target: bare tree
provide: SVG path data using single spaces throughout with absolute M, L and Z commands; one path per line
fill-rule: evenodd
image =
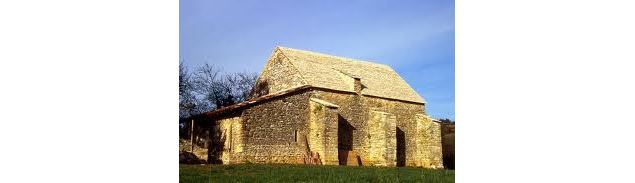
M 250 96 L 251 91 L 255 83 L 259 76 L 255 73 L 241 72 L 240 73 L 236 73 L 230 74 L 226 76 L 226 81 L 230 86 L 232 91 L 231 95 L 234 96 L 234 99 L 236 103 L 237 103 L 248 100 Z
M 224 74 L 220 68 L 211 64 L 206 64 L 196 67 L 191 71 L 183 62 L 179 62 L 179 98 L 180 136 L 185 137 L 189 136 L 188 128 L 188 124 L 192 117 L 202 113 L 244 101 L 248 99 L 253 86 L 258 76 L 256 73 L 241 72 L 228 74 Z
M 196 98 L 193 92 L 193 85 L 191 75 L 188 68 L 187 68 L 182 61 L 179 64 L 179 118 L 186 118 L 197 113 L 196 108 Z
M 210 110 L 233 104 L 235 102 L 231 93 L 231 86 L 229 82 L 222 77 L 220 69 L 212 65 L 208 64 L 203 65 L 198 67 L 194 75 L 194 79 L 193 84 L 196 92 L 202 99 L 201 103 L 205 103 Z
M 228 74 L 224 74 L 219 67 L 210 64 L 206 64 L 196 67 L 192 72 L 183 62 L 179 62 L 179 110 L 180 118 L 187 118 L 191 116 L 230 105 L 244 101 L 249 99 L 249 95 L 258 76 L 256 73 L 240 72 Z

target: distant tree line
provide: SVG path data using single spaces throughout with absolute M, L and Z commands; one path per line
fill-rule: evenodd
M 257 73 L 244 72 L 228 73 L 223 72 L 221 68 L 207 63 L 202 65 L 191 68 L 180 62 L 179 65 L 179 115 L 180 119 L 186 119 L 192 116 L 241 102 L 247 100 L 254 84 L 258 77 Z
M 455 121 L 445 118 L 443 119 L 438 119 L 441 123 L 442 148 L 443 160 L 444 167 L 447 169 L 454 169 L 455 167 L 455 139 L 454 141 L 455 135 Z

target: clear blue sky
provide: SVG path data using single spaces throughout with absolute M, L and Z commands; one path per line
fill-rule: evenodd
M 381 1 L 240 1 L 180 0 L 180 60 L 185 61 L 187 65 L 194 66 L 207 62 L 221 67 L 228 72 L 248 71 L 253 72 L 260 72 L 275 46 L 277 45 L 387 64 L 395 70 L 428 102 L 426 109 L 432 117 L 454 119 L 455 96 L 454 43 L 454 0 Z

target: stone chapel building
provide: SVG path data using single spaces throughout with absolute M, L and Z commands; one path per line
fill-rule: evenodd
M 413 166 L 431 168 L 442 168 L 441 130 L 439 122 L 426 115 L 424 98 L 417 94 L 390 66 L 283 47 L 276 47 L 260 75 L 252 92 L 251 100 L 205 113 L 213 135 L 209 135 L 210 140 L 216 142 L 217 154 L 209 153 L 209 158 L 219 160 L 224 164 L 247 163 L 278 163 L 301 164 L 385 166 Z

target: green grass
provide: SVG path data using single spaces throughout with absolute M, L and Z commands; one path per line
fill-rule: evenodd
M 231 165 L 186 165 L 182 164 L 179 171 L 180 177 L 180 182 L 187 183 L 212 182 L 454 182 L 454 170 L 435 170 L 419 168 L 403 167 L 367 167 L 333 166 L 290 165 L 269 165 L 253 164 Z

